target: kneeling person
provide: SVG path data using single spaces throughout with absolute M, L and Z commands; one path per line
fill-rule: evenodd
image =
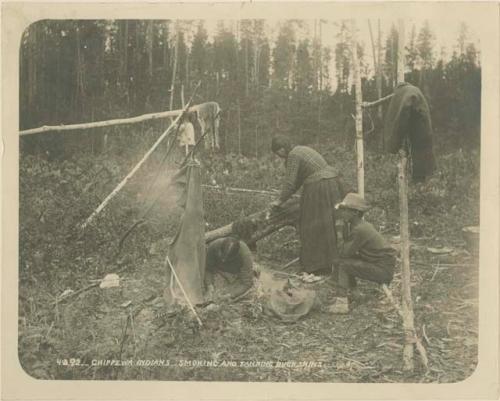
M 227 292 L 222 298 L 229 299 L 235 299 L 245 294 L 253 285 L 253 261 L 251 251 L 245 243 L 233 237 L 225 237 L 213 241 L 208 244 L 206 259 L 206 263 L 205 282 L 207 287 L 213 287 L 214 281 L 214 277 L 217 272 L 230 273 L 236 276 L 235 280 L 229 288 Z
M 375 229 L 373 225 L 363 219 L 363 213 L 370 208 L 364 198 L 355 193 L 349 193 L 340 204 L 336 205 L 337 209 L 341 210 L 341 214 L 344 221 L 348 222 L 350 227 L 350 237 L 346 243 L 340 257 L 337 261 L 338 273 L 338 282 L 341 287 L 348 290 L 354 290 L 356 286 L 356 278 L 358 278 L 382 284 L 387 284 L 391 282 L 393 277 L 396 261 L 396 251 L 388 245 L 386 241 L 380 233 Z

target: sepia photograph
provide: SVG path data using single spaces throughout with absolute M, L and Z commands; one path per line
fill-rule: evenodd
M 17 238 L 17 356 L 24 373 L 40 381 L 145 381 L 198 382 L 455 384 L 471 378 L 478 366 L 480 329 L 480 254 L 484 132 L 482 112 L 484 96 L 482 20 L 463 13 L 446 17 L 429 12 L 416 15 L 339 14 L 238 16 L 220 12 L 208 18 L 181 18 L 160 12 L 155 18 L 74 18 L 41 18 L 23 28 L 18 50 L 18 229 L 7 234 Z

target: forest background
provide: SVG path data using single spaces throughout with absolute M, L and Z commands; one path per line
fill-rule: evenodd
M 220 21 L 207 27 L 207 21 L 125 20 L 66 21 L 44 20 L 31 25 L 25 32 L 21 48 L 20 128 L 87 122 L 139 115 L 145 113 L 181 108 L 181 87 L 188 100 L 197 82 L 202 82 L 193 102 L 216 101 L 222 107 L 221 124 L 222 152 L 255 157 L 268 153 L 271 136 L 280 132 L 289 135 L 299 144 L 332 144 L 345 148 L 354 144 L 354 95 L 352 90 L 351 27 L 350 21 L 300 20 L 284 20 L 276 24 L 262 20 Z M 479 146 L 481 75 L 479 48 L 466 23 L 457 23 L 455 43 L 438 43 L 429 20 L 406 27 L 406 80 L 422 89 L 431 107 L 437 144 L 457 148 Z M 373 100 L 392 91 L 396 79 L 398 31 L 386 21 L 358 22 L 369 25 L 370 41 L 366 44 L 362 40 L 358 42 L 364 100 Z M 107 131 L 101 129 L 75 134 L 51 134 L 22 140 L 23 149 L 30 153 L 49 150 L 53 157 L 66 157 L 76 149 L 80 152 L 102 152 Z M 379 150 L 383 110 L 364 114 L 367 150 Z M 120 129 L 120 133 L 132 128 L 132 133 L 125 133 L 129 147 L 144 139 L 144 130 L 153 129 L 155 125 L 147 124 L 140 129 L 135 126 Z M 112 150 L 114 141 L 106 142 L 106 151 Z

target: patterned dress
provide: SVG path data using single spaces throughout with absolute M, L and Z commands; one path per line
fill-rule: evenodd
M 337 258 L 337 237 L 335 223 L 335 205 L 342 200 L 348 192 L 342 179 L 339 175 L 324 159 L 318 152 L 308 146 L 296 146 L 289 152 L 286 162 L 286 173 L 279 201 L 284 202 L 292 196 L 302 185 L 303 187 L 300 204 L 299 235 L 301 244 L 300 259 L 303 269 L 308 272 L 314 272 L 320 270 L 332 271 L 332 261 Z

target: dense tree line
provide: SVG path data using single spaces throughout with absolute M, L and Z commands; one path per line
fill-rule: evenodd
M 285 132 L 301 143 L 318 143 L 327 139 L 339 145 L 350 145 L 354 138 L 352 80 L 349 23 L 339 21 L 335 48 L 326 47 L 322 27 L 326 21 L 281 20 L 275 36 L 269 34 L 269 23 L 263 20 L 220 21 L 213 35 L 209 35 L 203 21 L 135 20 L 43 20 L 31 25 L 24 33 L 20 51 L 20 128 L 93 121 L 137 115 L 148 112 L 182 108 L 182 100 L 190 97 L 197 82 L 202 81 L 194 102 L 217 101 L 223 110 L 221 124 L 223 151 L 244 153 L 248 156 L 258 156 L 268 150 L 270 136 Z M 442 54 L 437 54 L 434 36 L 428 22 L 417 32 L 415 27 L 408 27 L 406 54 L 407 73 L 406 80 L 421 87 L 430 102 L 436 131 L 443 142 L 461 146 L 479 141 L 481 74 L 478 51 L 468 39 L 467 25 L 462 24 L 458 32 L 456 49 L 451 57 L 445 60 Z M 379 30 L 372 34 L 372 49 L 378 74 L 371 72 L 367 62 L 367 48 L 357 45 L 363 79 L 363 97 L 370 101 L 393 90 L 397 68 L 397 31 L 393 26 L 382 41 Z M 105 130 L 93 132 L 91 141 L 82 134 L 69 135 L 49 134 L 44 139 L 23 137 L 22 150 L 38 151 L 42 142 L 54 148 L 70 141 L 81 150 L 103 150 Z M 378 146 L 381 120 L 377 112 L 369 112 L 364 120 L 368 146 Z M 129 127 L 129 136 L 144 129 Z M 313 33 L 302 34 L 305 24 Z

